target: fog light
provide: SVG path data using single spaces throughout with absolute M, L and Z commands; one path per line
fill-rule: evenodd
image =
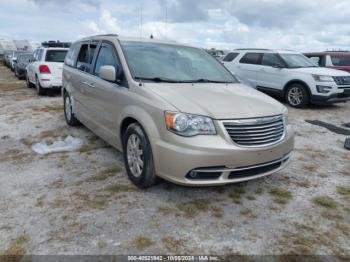
M 195 178 L 197 177 L 197 172 L 196 171 L 192 171 L 189 173 L 189 177 L 194 179 Z
M 316 87 L 318 92 L 321 93 L 329 93 L 332 88 L 332 87 L 327 86 L 323 86 L 317 85 Z

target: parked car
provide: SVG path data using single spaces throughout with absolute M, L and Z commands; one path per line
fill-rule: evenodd
M 115 35 L 102 35 L 83 39 L 73 44 L 67 55 L 63 71 L 63 86 L 62 91 L 66 123 L 73 126 L 81 122 L 106 141 L 123 152 L 126 170 L 131 181 L 137 186 L 143 188 L 153 185 L 157 176 L 182 185 L 206 186 L 233 183 L 262 177 L 278 171 L 286 166 L 294 146 L 294 133 L 287 120 L 287 109 L 274 99 L 239 83 L 229 71 L 218 61 L 203 50 L 171 42 L 122 38 Z
M 322 67 L 326 67 L 341 70 L 348 72 L 350 72 L 350 52 L 334 52 L 328 51 L 326 52 L 321 52 L 305 53 L 304 55 L 310 58 L 313 62 Z
M 69 49 L 60 47 L 53 47 L 52 48 L 53 44 L 49 46 L 43 46 L 35 50 L 31 59 L 31 60 L 26 69 L 26 79 L 28 87 L 36 87 L 38 95 L 44 95 L 48 89 L 60 89 L 62 85 L 62 69 L 64 60 L 67 53 Z
M 13 51 L 5 51 L 4 54 L 4 65 L 9 68 L 10 67 L 10 63 L 13 53 Z
M 299 108 L 307 106 L 309 103 L 320 104 L 328 104 L 350 100 L 350 74 L 346 72 L 327 68 L 321 68 L 304 55 L 297 52 L 260 49 L 239 49 L 228 54 L 223 60 L 224 65 L 241 79 L 245 79 L 259 90 L 269 94 L 285 98 L 289 105 Z
M 23 53 L 18 55 L 16 60 L 15 61 L 14 68 L 15 76 L 19 79 L 26 79 L 26 68 L 29 63 L 32 56 L 32 54 L 30 53 Z
M 21 50 L 16 50 L 18 51 L 13 51 L 12 54 L 11 58 L 9 62 L 9 64 L 11 71 L 14 71 L 15 65 L 15 64 L 17 60 L 18 55 L 25 53 L 26 54 L 30 54 L 30 52 Z

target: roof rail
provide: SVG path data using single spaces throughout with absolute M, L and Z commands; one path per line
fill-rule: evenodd
M 323 52 L 337 53 L 349 53 L 350 51 L 348 50 L 331 50 L 329 51 L 325 51 Z
M 94 35 L 97 36 L 112 36 L 117 37 L 120 35 L 116 34 L 101 34 L 99 35 Z
M 51 41 L 46 41 L 41 43 L 42 46 L 45 47 L 55 47 L 68 48 L 72 45 L 71 44 L 70 42 L 61 42 L 57 40 L 58 41 L 54 41 L 50 40 Z

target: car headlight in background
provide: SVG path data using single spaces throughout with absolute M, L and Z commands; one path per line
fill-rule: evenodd
M 317 75 L 312 75 L 315 80 L 315 81 L 320 82 L 334 82 L 334 81 L 333 77 L 329 76 Z
M 216 130 L 212 119 L 208 117 L 176 112 L 165 112 L 165 117 L 167 128 L 171 131 L 179 135 L 188 137 L 192 136 L 201 135 L 216 135 Z

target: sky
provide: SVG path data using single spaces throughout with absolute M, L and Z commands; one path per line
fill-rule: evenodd
M 0 38 L 11 39 L 25 39 L 41 41 L 49 40 L 74 41 L 85 36 L 108 33 L 114 33 L 122 36 L 143 37 L 148 37 L 152 34 L 157 39 L 173 40 L 204 48 L 232 49 L 237 48 L 262 48 L 289 49 L 301 51 L 346 50 L 350 49 L 350 5 L 349 0 L 319 0 L 315 1 L 295 0 L 10 0 L 0 0 Z

